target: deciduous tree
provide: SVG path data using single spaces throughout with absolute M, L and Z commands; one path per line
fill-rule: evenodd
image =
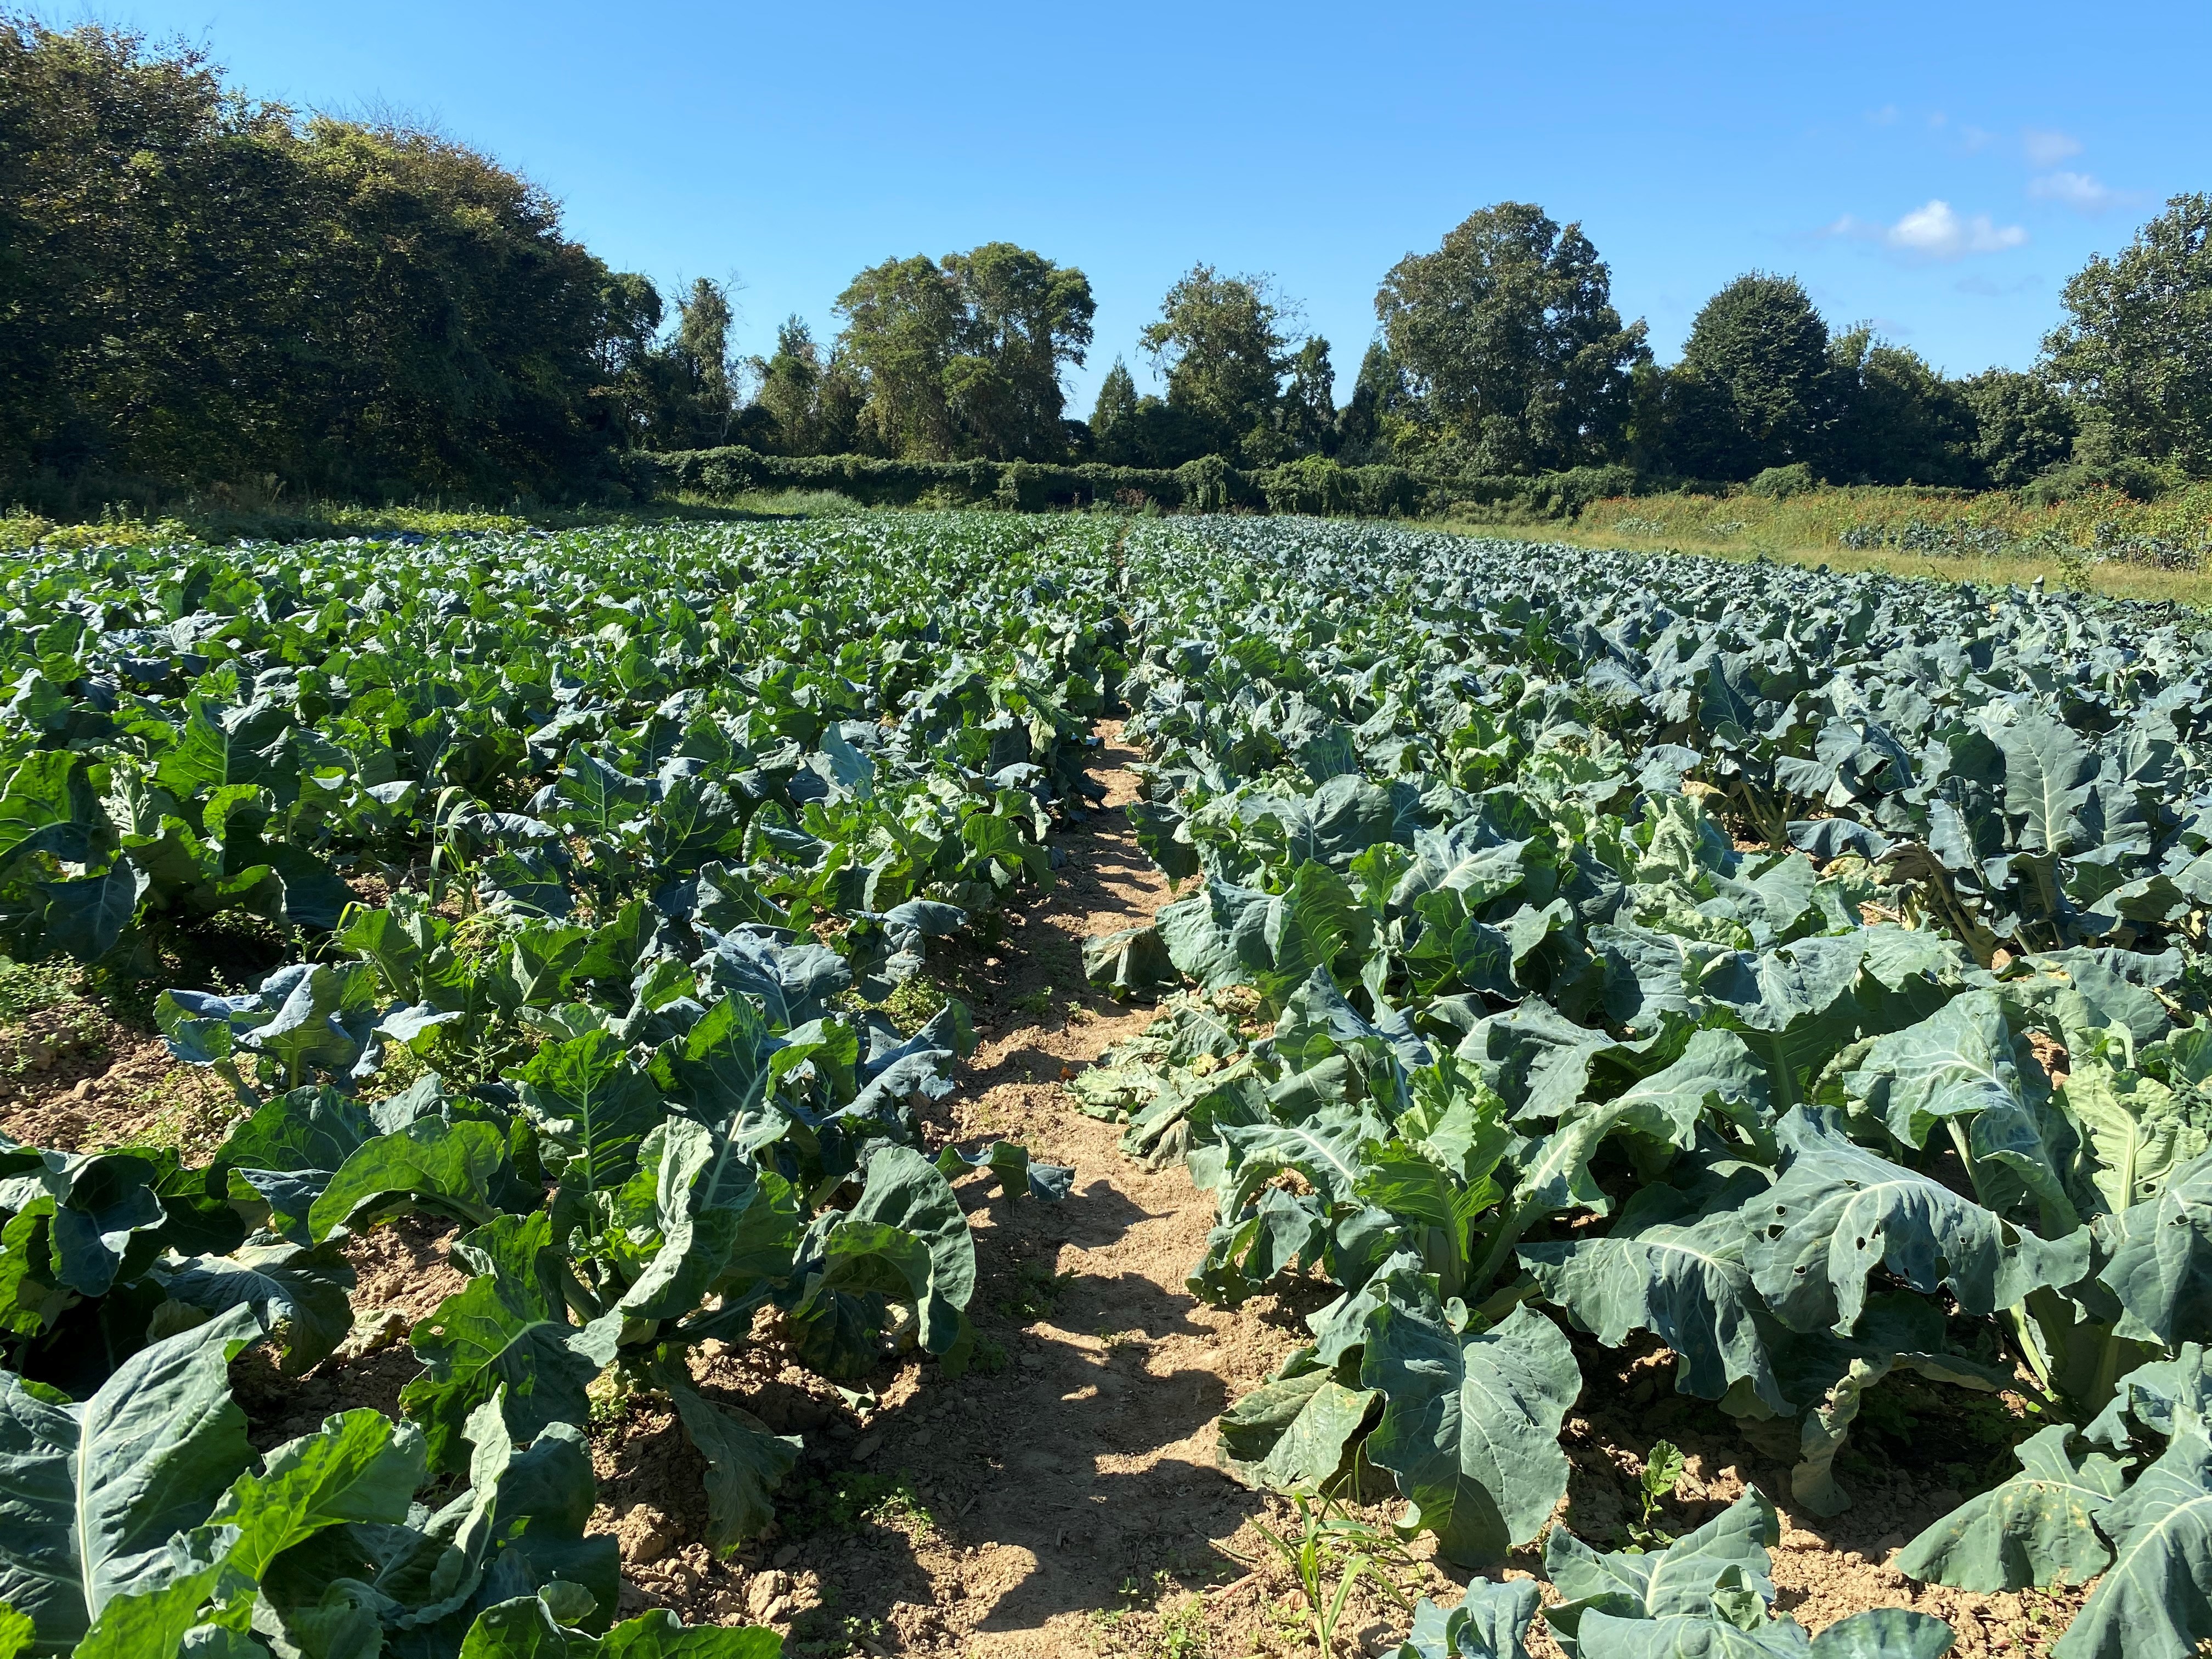
M 1479 210 L 1447 234 L 1435 253 L 1407 255 L 1387 274 L 1375 302 L 1391 357 L 1405 373 L 1421 434 L 1443 460 L 1481 472 L 1506 473 L 1602 460 L 1612 453 L 1627 415 L 1630 368 L 1649 356 L 1642 323 L 1625 326 L 1609 299 L 1609 270 L 1577 223 L 1561 228 L 1535 205 L 1508 202 Z
M 2062 297 L 2069 318 L 2044 341 L 2045 371 L 2080 404 L 2084 422 L 2109 428 L 2113 449 L 2155 461 L 2172 463 L 2193 477 L 2212 475 L 2212 193 L 2177 194 L 2116 258 L 2096 256 L 2065 285 Z

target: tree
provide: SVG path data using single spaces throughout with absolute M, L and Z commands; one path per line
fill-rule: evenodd
M 1099 458 L 1111 465 L 1131 465 L 1138 416 L 1138 397 L 1133 379 L 1123 360 L 1117 358 L 1102 383 L 1089 424 L 1093 445 Z
M 2107 427 L 2114 451 L 2177 465 L 2192 477 L 2212 475 L 2212 193 L 2176 195 L 2114 260 L 2096 256 L 2065 285 L 2061 299 L 2069 317 L 2044 341 L 2044 372 L 2080 404 L 2083 425 Z
M 1972 450 L 1978 482 L 1990 488 L 2009 489 L 2023 487 L 2039 474 L 2068 460 L 2079 425 L 2070 405 L 2040 376 L 1992 368 L 1960 383 L 1959 390 L 1972 413 L 1976 428 Z
M 1386 276 L 1375 302 L 1390 356 L 1405 373 L 1420 436 L 1444 458 L 1479 472 L 1508 473 L 1601 461 L 1611 453 L 1627 413 L 1630 368 L 1649 356 L 1642 322 L 1624 327 L 1609 298 L 1609 271 L 1577 223 L 1562 228 L 1533 204 L 1505 203 L 1479 210 L 1447 234 L 1436 253 L 1407 255 Z
M 1095 302 L 1082 271 L 1056 265 L 1036 253 L 1007 242 L 992 242 L 942 261 L 963 305 L 957 354 L 948 366 L 948 384 L 968 452 L 998 459 L 1050 457 L 1065 447 L 1063 367 L 1081 364 L 1091 339 Z
M 1278 402 L 1276 426 L 1285 458 L 1334 451 L 1337 411 L 1334 398 L 1334 374 L 1330 362 L 1328 341 L 1316 335 L 1303 341 L 1290 363 L 1288 380 Z
M 665 349 L 664 404 L 655 433 L 655 446 L 664 449 L 708 448 L 728 442 L 736 410 L 729 338 L 733 313 L 725 288 L 704 277 L 695 279 L 686 296 L 679 301 L 676 331 Z
M 1974 410 L 1958 385 L 1946 379 L 1911 350 L 1881 340 L 1863 324 L 1836 337 L 1830 347 L 1838 419 L 1832 438 L 1829 465 L 1834 476 L 1884 484 L 1967 485 L 1976 481 Z
M 836 311 L 848 320 L 839 342 L 848 351 L 868 387 L 860 424 L 864 443 L 878 453 L 933 459 L 950 458 L 957 451 L 957 441 L 945 380 L 960 319 L 959 297 L 949 275 L 925 256 L 887 261 L 862 271 L 837 299 Z
M 999 241 L 933 263 L 924 256 L 890 260 L 860 273 L 839 298 L 836 309 L 848 320 L 840 343 L 866 386 L 862 433 L 882 453 L 934 459 L 970 455 L 1003 459 L 1051 458 L 1065 447 L 1063 365 L 1080 363 L 1091 339 L 1095 302 L 1082 271 L 1056 265 L 1030 251 Z
M 621 278 L 562 233 L 557 205 L 538 187 L 448 137 L 392 124 L 307 119 L 232 92 L 201 54 L 91 25 L 59 32 L 20 17 L 0 23 L 0 477 L 105 490 L 130 479 L 198 488 L 238 483 L 343 494 L 565 495 L 590 485 L 626 433 L 621 399 L 606 395 L 649 310 L 640 279 Z
M 795 313 L 779 326 L 775 354 L 767 360 L 756 358 L 751 365 L 758 382 L 755 403 L 768 412 L 775 422 L 777 449 L 788 455 L 817 453 L 813 441 L 823 367 L 810 327 Z
M 750 365 L 759 383 L 753 407 L 767 416 L 773 433 L 763 441 L 780 453 L 793 455 L 848 453 L 853 448 L 865 392 L 849 362 L 835 352 L 825 361 L 806 323 L 795 314 L 779 327 L 775 353 L 766 361 L 755 357 Z
M 664 317 L 664 303 L 654 283 L 638 273 L 615 273 L 602 292 L 606 327 L 598 351 L 604 383 L 596 392 L 623 447 L 642 447 L 651 443 L 666 394 L 655 345 Z
M 1709 300 L 1695 318 L 1680 362 L 1669 375 L 1670 447 L 1675 465 L 1687 476 L 1711 479 L 1744 480 L 1767 468 L 1805 462 L 1823 473 L 1832 465 L 1832 434 L 1839 410 L 1838 370 L 1826 325 L 1797 279 L 1753 271 L 1733 281 Z
M 1274 420 L 1281 382 L 1291 368 L 1285 307 L 1265 277 L 1224 276 L 1210 265 L 1199 264 L 1174 285 L 1164 300 L 1159 318 L 1143 330 L 1141 343 L 1166 375 L 1166 404 L 1183 426 L 1182 441 L 1192 454 L 1154 459 L 1165 465 L 1209 452 L 1261 465 L 1279 459 L 1281 444 Z
M 1393 428 L 1403 426 L 1407 395 L 1403 375 L 1380 340 L 1370 343 L 1364 356 L 1350 397 L 1337 416 L 1336 453 L 1348 465 L 1370 464 L 1394 459 Z

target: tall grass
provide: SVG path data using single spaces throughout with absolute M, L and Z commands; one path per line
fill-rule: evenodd
M 1910 549 L 1914 539 L 1945 539 L 1966 547 L 2043 540 L 2088 551 L 2150 539 L 2201 553 L 2212 551 L 2212 482 L 2198 482 L 2148 503 L 2106 488 L 2092 489 L 2063 501 L 2039 506 L 2014 491 L 1969 492 L 1875 487 L 1818 489 L 1781 500 L 1751 495 L 1658 495 L 1603 500 L 1587 506 L 1577 521 L 1583 529 L 1798 550 L 1863 548 L 1880 538 Z
M 2148 503 L 2100 488 L 2048 506 L 2033 503 L 2014 492 L 1966 492 L 1881 487 L 1823 488 L 1778 501 L 1747 495 L 1614 497 L 1591 503 L 1572 521 L 1544 524 L 1534 533 L 1576 544 L 1645 551 L 1680 551 L 1738 559 L 1765 557 L 1838 568 L 1995 584 L 2044 582 L 2131 599 L 2212 605 L 2212 483 L 2197 483 Z M 1492 526 L 1467 525 L 1468 533 L 1497 534 Z

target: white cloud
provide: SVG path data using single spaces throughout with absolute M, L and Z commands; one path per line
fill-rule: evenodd
M 2023 149 L 2031 165 L 2046 169 L 2081 152 L 2083 147 L 2080 141 L 2065 133 L 2053 130 L 2027 129 L 2022 135 Z
M 1895 104 L 1887 104 L 1876 110 L 1868 112 L 1865 118 L 1870 125 L 1883 126 L 1893 125 L 1899 119 L 1900 112 Z
M 2033 178 L 2027 187 L 2030 197 L 2036 199 L 2057 202 L 2084 213 L 2100 213 L 2120 200 L 2122 195 L 2087 173 L 2060 171 Z
M 1971 254 L 2003 252 L 2023 245 L 2029 240 L 2026 229 L 2019 226 L 1997 226 L 1986 213 L 1963 217 L 1946 202 L 1938 198 L 1911 211 L 1881 232 L 1881 240 L 1892 248 L 1925 258 L 1948 260 Z

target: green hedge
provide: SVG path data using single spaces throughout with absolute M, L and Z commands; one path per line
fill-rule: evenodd
M 1389 517 L 1418 514 L 1431 505 L 1429 485 L 1403 469 L 1389 466 L 1345 467 L 1316 456 L 1261 471 L 1235 468 L 1219 457 L 1205 457 L 1171 470 L 976 460 L 942 462 L 891 459 L 854 455 L 782 457 L 734 446 L 646 456 L 660 489 L 726 497 L 758 490 L 829 490 L 870 505 L 995 506 L 1021 512 L 1097 506 L 1193 512 L 1244 511 Z

